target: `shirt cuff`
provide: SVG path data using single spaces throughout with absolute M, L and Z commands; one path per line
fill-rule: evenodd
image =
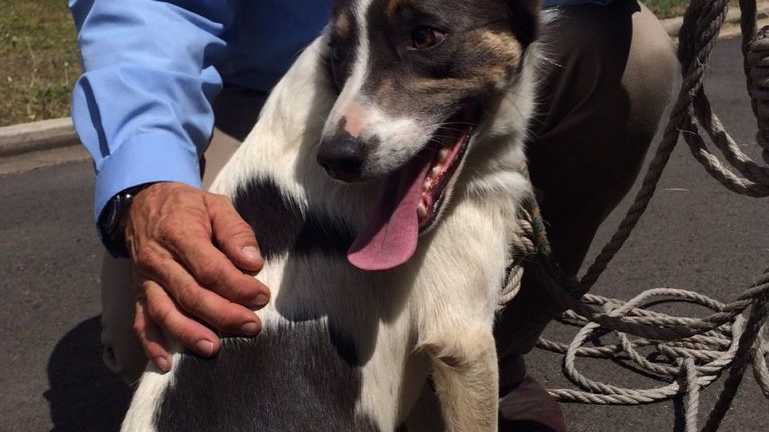
M 148 183 L 159 182 L 177 182 L 200 188 L 201 184 L 199 157 L 193 145 L 182 141 L 175 134 L 159 131 L 136 135 L 130 140 L 121 144 L 115 153 L 105 159 L 96 177 L 95 194 L 94 221 L 98 224 L 99 216 L 110 199 L 125 189 Z

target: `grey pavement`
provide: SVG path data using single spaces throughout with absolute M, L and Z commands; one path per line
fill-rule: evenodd
M 0 373 L 0 431 L 115 431 L 130 392 L 100 364 L 98 341 L 99 325 L 98 270 L 100 250 L 91 220 L 92 172 L 88 162 L 77 162 L 0 177 L 0 289 L 6 297 L 0 304 L 0 340 L 6 341 Z M 720 187 L 692 158 L 685 145 L 679 145 L 651 207 L 625 248 L 593 291 L 625 299 L 648 288 L 673 287 L 696 290 L 723 300 L 732 299 L 769 265 L 769 234 L 765 228 L 766 201 L 739 197 Z M 707 85 L 717 111 L 739 142 L 751 143 L 755 128 L 746 97 L 737 40 L 729 40 L 718 45 Z M 680 412 L 680 403 L 666 402 L 638 407 L 601 407 L 573 404 L 564 406 L 571 431 L 683 431 L 675 415 Z M 769 426 L 769 406 L 748 372 L 741 391 L 721 430 L 732 432 L 766 431 Z M 606 361 L 581 360 L 579 364 L 588 376 L 616 384 L 642 387 L 660 385 Z M 560 373 L 561 357 L 535 350 L 529 358 L 532 373 L 551 388 L 568 384 Z M 704 392 L 703 411 L 712 406 L 722 383 L 718 382 Z M 574 330 L 552 325 L 547 334 L 566 342 Z M 612 216 L 596 244 L 600 246 L 617 222 L 619 213 Z M 697 308 L 673 306 L 665 310 L 706 313 Z

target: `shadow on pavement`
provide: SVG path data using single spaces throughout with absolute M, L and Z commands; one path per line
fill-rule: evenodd
M 47 370 L 49 381 L 49 389 L 43 394 L 49 404 L 51 417 L 55 432 L 119 431 L 120 423 L 130 401 L 131 391 L 127 385 L 104 366 L 101 359 L 101 346 L 99 342 L 100 326 L 99 316 L 81 323 L 68 333 L 58 342 L 49 359 Z

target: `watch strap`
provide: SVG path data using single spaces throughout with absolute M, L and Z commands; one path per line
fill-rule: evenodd
M 109 253 L 116 258 L 129 258 L 129 253 L 127 247 L 124 230 L 123 222 L 133 201 L 134 196 L 140 191 L 149 186 L 151 184 L 144 184 L 123 190 L 110 199 L 101 214 L 98 223 L 99 233 L 103 244 Z

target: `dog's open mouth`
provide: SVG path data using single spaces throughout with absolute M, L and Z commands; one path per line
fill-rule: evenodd
M 463 159 L 472 135 L 472 127 L 467 127 L 448 143 L 443 143 L 438 150 L 433 152 L 432 160 L 424 177 L 420 199 L 417 209 L 417 213 L 420 231 L 425 231 L 432 227 L 442 206 L 445 197 L 444 193 L 448 185 L 454 178 Z
M 376 208 L 374 216 L 367 227 L 358 235 L 348 253 L 348 261 L 357 268 L 368 271 L 379 271 L 392 269 L 403 264 L 411 258 L 416 250 L 419 234 L 428 230 L 435 224 L 446 200 L 446 193 L 455 178 L 461 166 L 473 135 L 473 127 L 467 126 L 459 129 L 443 128 L 436 133 L 440 141 L 422 151 L 405 166 L 388 179 L 384 197 Z

